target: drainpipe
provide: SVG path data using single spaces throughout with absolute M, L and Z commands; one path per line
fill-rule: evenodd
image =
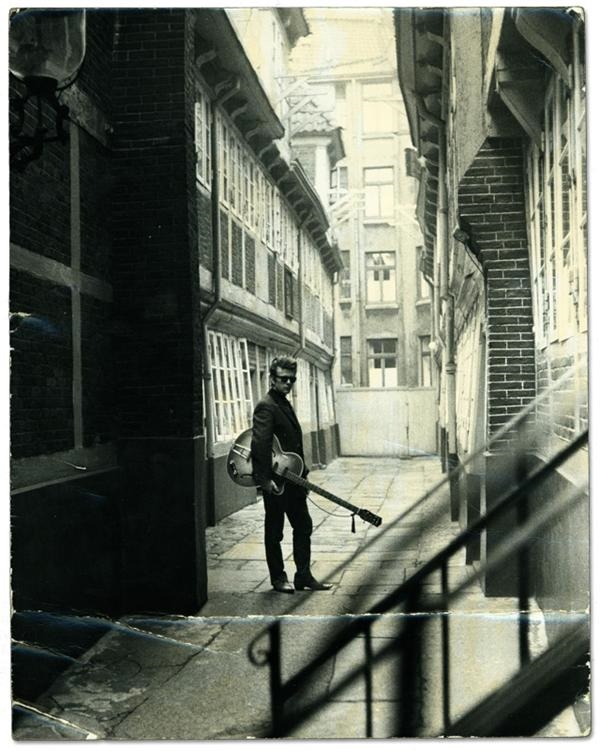
M 455 349 L 454 314 L 454 297 L 450 289 L 449 266 L 448 198 L 446 167 L 446 143 L 445 134 L 442 130 L 440 136 L 438 192 L 438 232 L 439 246 L 441 253 L 440 262 L 440 297 L 444 304 L 445 317 L 444 324 L 445 343 L 444 356 L 444 368 L 446 377 L 445 400 L 445 416 L 447 459 L 447 469 L 450 474 L 458 464 L 456 426 L 456 372 Z M 458 498 L 458 490 L 454 481 L 451 485 L 451 519 L 455 521 L 459 517 Z
M 299 347 L 294 351 L 293 356 L 295 358 L 305 350 L 305 335 L 304 312 L 304 286 L 303 282 L 304 264 L 304 260 L 302 250 L 302 232 L 310 216 L 310 211 L 307 211 L 301 221 L 297 228 L 298 275 L 298 305 L 299 327 Z

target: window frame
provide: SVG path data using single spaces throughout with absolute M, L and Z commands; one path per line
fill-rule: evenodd
M 211 103 L 209 97 L 198 85 L 196 88 L 196 99 L 194 103 L 194 142 L 196 158 L 196 178 L 206 189 L 211 190 L 212 170 L 211 139 Z
M 395 177 L 395 169 L 393 165 L 385 164 L 387 165 L 374 165 L 363 167 L 363 186 L 365 199 L 364 202 L 364 216 L 365 220 L 388 220 L 393 218 L 395 213 L 395 198 L 396 194 Z M 388 180 L 368 180 L 368 172 L 374 173 L 381 170 L 389 170 L 392 178 Z M 377 213 L 368 213 L 368 193 L 373 191 L 375 189 L 377 200 Z M 391 190 L 391 213 L 383 213 L 383 205 L 385 201 L 383 190 L 389 187 Z
M 212 381 L 212 394 L 213 442 L 230 441 L 251 425 L 254 404 L 250 374 L 250 362 L 248 352 L 248 344 L 246 338 L 237 338 L 219 331 L 209 330 L 209 365 Z
M 367 371 L 369 387 L 374 388 L 398 388 L 398 337 L 388 336 L 381 336 L 379 337 L 369 337 L 367 340 Z M 395 384 L 386 384 L 386 372 L 387 368 L 385 366 L 381 368 L 382 374 L 382 386 L 376 386 L 371 383 L 371 362 L 375 360 L 386 360 L 394 358 Z M 372 348 L 375 343 L 380 343 L 383 345 L 384 342 L 394 342 L 394 354 L 383 351 L 378 353 L 372 352 Z
M 397 304 L 398 300 L 397 267 L 397 255 L 395 250 L 389 250 L 367 251 L 364 253 L 365 263 L 365 301 L 367 305 L 386 305 Z M 369 294 L 370 285 L 369 274 L 371 271 L 377 273 L 377 278 L 373 279 L 373 283 L 377 283 L 379 291 L 378 299 L 372 299 Z M 382 256 L 390 254 L 393 258 L 393 264 L 381 264 L 373 263 L 369 260 L 374 256 Z M 388 281 L 393 282 L 393 299 L 384 299 L 384 291 L 383 284 Z M 385 272 L 386 270 L 391 272 L 389 280 L 379 278 L 379 272 Z

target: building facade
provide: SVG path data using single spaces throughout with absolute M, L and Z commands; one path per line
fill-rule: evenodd
M 423 241 L 414 213 L 418 185 L 405 110 L 398 86 L 393 49 L 392 12 L 384 9 L 310 9 L 306 11 L 313 34 L 299 42 L 292 55 L 293 82 L 304 92 L 312 92 L 315 101 L 325 104 L 332 122 L 342 130 L 345 154 L 330 173 L 329 205 L 344 266 L 336 296 L 336 387 L 386 388 L 430 386 L 430 289 L 421 273 L 419 264 Z
M 302 11 L 295 9 L 230 9 L 223 17 L 234 31 L 255 74 L 253 88 L 232 84 L 219 97 L 214 90 L 232 68 L 225 52 L 210 58 L 200 68 L 196 108 L 197 181 L 198 199 L 220 217 L 213 225 L 212 243 L 200 263 L 201 294 L 204 303 L 203 332 L 206 351 L 205 396 L 209 406 L 207 428 L 209 475 L 209 521 L 214 522 L 256 498 L 255 490 L 232 485 L 225 462 L 234 437 L 251 425 L 253 406 L 269 388 L 268 366 L 274 355 L 286 353 L 298 357 L 298 381 L 293 393 L 294 406 L 305 433 L 305 456 L 309 466 L 327 463 L 338 454 L 331 371 L 333 359 L 333 286 L 340 258 L 331 236 L 327 215 L 302 163 L 296 158 L 285 126 L 286 108 L 275 96 L 277 81 L 286 75 L 290 52 L 299 37 L 309 32 Z M 206 47 L 222 45 L 223 31 L 216 27 Z M 248 114 L 257 102 L 261 102 L 263 125 Z M 305 143 L 307 155 L 318 147 Z M 218 101 L 211 116 L 210 101 Z M 213 164 L 206 159 L 212 147 Z
M 452 512 L 465 526 L 493 506 L 494 499 L 515 482 L 515 455 L 525 455 L 530 466 L 542 466 L 587 428 L 587 264 L 585 39 L 583 18 L 576 9 L 475 9 L 466 11 L 397 9 L 395 16 L 400 83 L 407 103 L 412 138 L 422 160 L 419 217 L 425 237 L 425 266 L 434 290 L 434 377 L 439 384 L 439 434 L 444 469 L 464 468 L 463 479 L 452 487 Z M 588 508 L 572 508 L 535 547 L 530 564 L 534 594 L 548 615 L 587 609 L 589 598 Z M 587 448 L 530 493 L 530 510 L 533 514 L 588 480 Z M 516 519 L 501 521 L 469 551 L 474 562 L 488 558 Z M 487 575 L 484 584 L 487 594 L 515 594 L 515 568 L 509 566 Z M 526 433 L 515 424 L 525 414 Z M 473 461 L 470 455 L 485 447 Z
M 327 462 L 337 451 L 331 372 L 333 353 L 333 282 L 340 262 L 322 205 L 301 164 L 290 157 L 284 129 L 226 11 L 179 9 L 88 10 L 86 14 L 86 54 L 77 80 L 60 95 L 70 108 L 69 143 L 51 142 L 23 169 L 11 168 L 11 345 L 12 555 L 14 603 L 16 610 L 73 610 L 111 614 L 136 610 L 193 613 L 208 599 L 204 528 L 257 496 L 234 485 L 226 475 L 225 456 L 233 438 L 250 423 L 253 404 L 268 387 L 269 357 L 284 352 L 299 356 L 296 408 L 305 429 L 309 464 Z M 300 11 L 268 11 L 285 51 L 307 27 Z M 24 128 L 34 122 L 35 100 L 25 104 Z M 13 102 L 24 95 L 24 84 L 11 76 Z M 52 133 L 53 113 L 43 106 L 44 126 Z

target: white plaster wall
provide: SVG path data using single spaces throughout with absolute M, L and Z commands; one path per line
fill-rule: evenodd
M 419 456 L 436 453 L 436 436 L 435 425 L 436 415 L 434 390 L 430 388 L 395 389 L 339 388 L 336 392 L 336 414 L 340 432 L 341 448 L 342 455 Z

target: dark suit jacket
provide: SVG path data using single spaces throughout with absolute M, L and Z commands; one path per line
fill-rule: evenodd
M 295 452 L 304 460 L 302 437 L 302 431 L 291 404 L 285 397 L 272 389 L 256 405 L 253 416 L 253 429 L 251 446 L 254 474 L 257 484 L 262 487 L 272 479 L 272 447 L 273 435 L 276 435 L 280 442 L 282 450 Z M 304 475 L 308 474 L 305 469 Z

